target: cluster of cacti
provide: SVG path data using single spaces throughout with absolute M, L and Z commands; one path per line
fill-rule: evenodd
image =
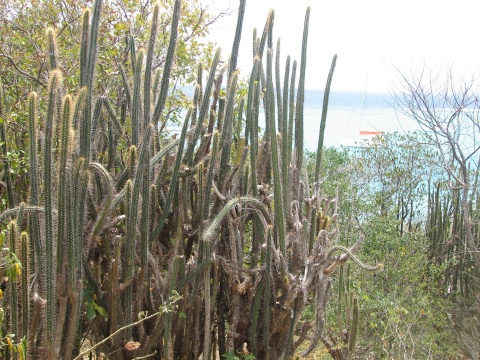
M 429 185 L 428 216 L 425 228 L 429 244 L 428 254 L 429 268 L 435 276 L 444 292 L 450 296 L 457 297 L 462 303 L 467 304 L 473 299 L 478 288 L 475 279 L 480 276 L 479 269 L 474 265 L 475 261 L 470 251 L 466 248 L 465 240 L 465 225 L 461 207 L 462 189 L 451 189 L 448 183 L 438 181 L 433 185 Z M 472 199 L 469 205 L 473 221 L 476 225 L 479 214 L 478 204 Z M 478 235 L 476 226 L 473 230 Z M 475 241 L 478 245 L 478 237 Z M 437 269 L 441 269 L 440 274 Z
M 336 314 L 338 335 L 330 332 L 322 339 L 325 346 L 329 352 L 332 358 L 340 360 L 352 358 L 355 347 L 358 329 L 359 313 L 358 299 L 350 288 L 350 283 L 351 279 L 350 272 L 350 264 L 347 264 L 346 275 L 342 266 L 339 271 L 338 286 L 338 296 Z
M 52 28 L 46 31 L 51 70 L 46 114 L 40 117 L 35 92 L 29 97 L 30 157 L 30 192 L 28 205 L 12 206 L 0 216 L 0 221 L 15 218 L 9 227 L 11 251 L 19 251 L 25 269 L 21 278 L 10 282 L 8 329 L 27 339 L 29 358 L 55 359 L 76 357 L 85 339 L 111 359 L 143 358 L 155 353 L 158 358 L 213 359 L 216 353 L 252 352 L 258 359 L 289 358 L 307 338 L 311 340 L 305 354 L 313 350 L 322 338 L 331 274 L 341 264 L 353 257 L 361 239 L 350 250 L 334 245 L 338 240 L 338 196 L 324 199 L 319 179 L 328 97 L 337 56 L 333 60 L 325 94 L 315 183 L 311 187 L 303 173 L 303 112 L 309 8 L 306 13 L 297 94 L 296 90 L 296 63 L 287 58 L 282 91 L 280 77 L 280 41 L 273 52 L 273 10 L 269 15 L 262 35 L 253 34 L 253 64 L 246 98 L 237 103 L 238 72 L 236 64 L 246 0 L 240 1 L 239 17 L 225 84 L 219 67 L 220 51 L 212 59 L 205 87 L 203 66 L 199 65 L 194 97 L 177 139 L 166 136 L 164 110 L 169 88 L 170 69 L 175 60 L 176 32 L 180 18 L 180 0 L 176 0 L 167 55 L 162 75 L 152 82 L 152 63 L 159 7 L 154 8 L 148 50 L 136 49 L 131 41 L 131 82 L 126 68 L 121 67 L 123 103 L 117 110 L 106 96 L 95 93 L 95 69 L 102 0 L 95 0 L 93 12 L 84 11 L 79 67 L 80 87 L 76 94 L 65 94 Z M 317 313 L 315 323 L 300 321 L 307 303 L 313 303 Z M 262 104 L 267 122 L 263 133 L 257 131 Z M 355 302 L 349 300 L 347 312 L 359 313 Z M 356 326 L 352 326 L 349 346 L 353 347 Z M 175 310 L 160 311 L 176 299 Z M 33 256 L 28 258 L 30 238 Z M 226 97 L 218 95 L 224 85 Z

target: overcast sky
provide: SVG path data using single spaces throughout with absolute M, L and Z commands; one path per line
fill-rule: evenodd
M 338 59 L 332 87 L 335 91 L 387 92 L 395 87 L 397 74 L 395 67 L 407 71 L 424 67 L 428 69 L 453 66 L 454 72 L 465 75 L 478 74 L 480 67 L 480 0 L 435 1 L 425 0 L 331 0 L 327 1 L 311 0 L 247 0 L 238 67 L 242 69 L 242 76 L 247 76 L 251 66 L 252 28 L 263 29 L 269 9 L 275 8 L 274 39 L 281 38 L 282 64 L 288 55 L 300 62 L 301 45 L 304 17 L 307 6 L 311 7 L 308 47 L 306 84 L 308 89 L 323 89 L 332 57 L 336 52 Z M 226 59 L 231 50 L 237 16 L 236 11 L 233 15 L 224 17 L 211 27 L 210 38 L 222 47 L 222 56 Z M 232 11 L 238 8 L 238 0 L 200 0 L 212 14 L 227 10 Z

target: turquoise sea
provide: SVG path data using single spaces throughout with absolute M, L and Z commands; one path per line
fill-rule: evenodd
M 394 108 L 394 98 L 389 94 L 332 92 L 330 96 L 324 143 L 327 147 L 331 146 L 338 147 L 344 145 L 351 144 L 359 138 L 360 131 L 403 132 L 412 131 L 418 129 L 417 124 L 412 120 L 403 114 L 398 113 Z M 323 102 L 323 91 L 305 91 L 304 120 L 305 147 L 309 150 L 317 150 L 318 138 Z
M 397 112 L 394 108 L 394 100 L 391 94 L 383 93 L 331 92 L 328 109 L 324 143 L 326 147 L 338 147 L 352 144 L 359 139 L 360 131 L 399 132 L 403 133 L 418 129 L 418 125 L 412 120 L 403 114 Z M 304 145 L 307 150 L 313 151 L 317 149 L 323 102 L 323 91 L 311 90 L 306 90 L 304 105 Z M 193 98 L 193 88 L 185 88 L 187 94 Z M 260 126 L 264 125 L 263 111 L 260 109 Z

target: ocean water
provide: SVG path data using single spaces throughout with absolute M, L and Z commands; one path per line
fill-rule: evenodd
M 352 144 L 359 140 L 360 131 L 399 132 L 403 133 L 419 129 L 418 125 L 412 120 L 394 109 L 394 99 L 390 94 L 372 93 L 338 92 L 331 92 L 329 102 L 325 132 L 324 147 L 338 147 Z M 316 151 L 318 144 L 318 139 L 323 103 L 323 91 L 306 90 L 304 105 L 304 147 L 310 151 Z M 265 122 L 263 110 L 261 107 L 260 112 L 259 124 L 262 129 Z M 187 86 L 184 90 L 193 99 L 193 88 Z
M 399 132 L 403 133 L 419 129 L 418 125 L 412 120 L 394 109 L 394 100 L 390 94 L 355 93 L 341 92 L 332 92 L 330 96 L 325 133 L 324 145 L 328 147 L 332 146 L 337 147 L 353 143 L 359 139 L 360 131 Z M 305 91 L 304 113 L 304 143 L 306 149 L 313 151 L 317 149 L 323 102 L 323 91 Z

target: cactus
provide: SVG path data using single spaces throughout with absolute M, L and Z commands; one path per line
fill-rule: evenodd
M 326 122 L 328 107 L 331 85 L 333 79 L 333 75 L 336 65 L 337 55 L 334 55 L 332 61 L 325 88 L 324 93 L 322 112 L 319 135 L 316 160 L 315 175 L 314 181 L 318 184 L 321 167 L 323 151 L 323 147 L 325 131 Z
M 48 51 L 50 63 L 50 69 L 53 70 L 58 68 L 57 64 L 58 52 L 56 44 L 54 31 L 53 28 L 49 27 L 46 31 L 46 35 L 48 47 Z
M 350 290 L 350 284 L 351 278 L 349 265 L 347 266 L 346 275 L 344 276 L 343 264 L 339 270 L 338 293 L 336 315 L 337 321 L 338 335 L 336 336 L 329 332 L 329 338 L 325 337 L 322 338 L 324 344 L 333 359 L 340 360 L 347 359 L 351 359 L 354 352 L 359 322 L 359 312 L 358 299 Z
M 87 85 L 87 81 L 88 53 L 89 45 L 90 23 L 90 18 L 91 12 L 88 8 L 84 10 L 82 18 L 82 27 L 81 40 L 80 55 L 79 68 L 80 66 L 79 81 L 80 87 L 83 87 Z
M 158 28 L 159 4 L 155 3 L 154 5 L 151 23 L 151 26 L 146 59 L 145 69 L 144 86 L 144 104 L 143 108 L 144 112 L 142 129 L 144 128 L 150 123 L 151 101 L 151 83 L 152 67 L 154 51 Z
M 277 42 L 275 60 L 275 86 L 276 94 L 277 110 L 278 132 L 283 134 L 285 132 L 284 125 L 284 112 L 283 108 L 284 104 L 283 101 L 281 84 L 280 75 L 280 47 L 281 41 L 278 37 Z M 287 74 L 287 69 L 286 72 Z
M 294 341 L 294 335 L 308 326 L 301 318 L 306 305 L 315 302 L 314 333 L 306 352 L 312 351 L 322 338 L 328 294 L 336 267 L 350 260 L 366 270 L 379 270 L 359 262 L 355 254 L 360 242 L 350 249 L 336 244 L 337 206 L 330 197 L 325 202 L 318 184 L 303 183 L 303 109 L 309 9 L 306 14 L 298 86 L 296 82 L 297 63 L 288 56 L 284 70 L 280 65 L 280 39 L 274 49 L 273 34 L 274 11 L 270 11 L 260 39 L 253 32 L 253 61 L 246 96 L 239 96 L 240 73 L 236 64 L 246 2 L 242 0 L 225 85 L 220 67 L 220 48 L 213 55 L 205 85 L 203 64 L 197 67 L 194 101 L 185 112 L 181 133 L 170 140 L 163 115 L 171 83 L 182 1 L 174 1 L 171 33 L 163 69 L 154 69 L 160 7 L 154 4 L 147 50 L 143 50 L 136 37 L 127 33 L 123 59 L 118 59 L 118 88 L 98 95 L 95 77 L 102 0 L 96 0 L 93 9 L 83 13 L 79 60 L 79 88 L 72 94 L 63 94 L 54 31 L 47 30 L 51 72 L 45 123 L 38 127 L 36 93 L 29 96 L 30 174 L 29 203 L 16 207 L 14 198 L 28 198 L 14 193 L 9 197 L 9 208 L 0 214 L 0 222 L 14 221 L 24 227 L 26 217 L 34 256 L 28 260 L 28 233 L 20 235 L 22 262 L 33 262 L 33 270 L 26 267 L 16 295 L 22 298 L 18 319 L 8 319 L 8 326 L 28 338 L 30 355 L 48 359 L 79 357 L 81 336 L 86 333 L 93 348 L 121 359 L 149 357 L 155 352 L 165 358 L 208 358 L 216 352 L 251 351 L 257 359 L 291 358 L 306 337 Z M 358 301 L 349 295 L 347 304 L 352 321 L 350 335 L 345 343 L 353 352 L 358 321 Z M 32 300 L 26 291 L 29 278 L 38 293 Z M 325 95 L 321 129 L 324 129 L 329 95 Z M 262 107 L 266 117 L 266 128 L 258 130 Z M 326 89 L 330 88 L 334 65 L 333 61 Z M 45 130 L 43 145 L 38 128 Z M 173 298 L 176 308 L 169 305 Z
M 224 119 L 223 124 L 221 129 L 220 146 L 222 150 L 221 155 L 220 161 L 219 180 L 219 189 L 222 191 L 226 190 L 224 186 L 227 174 L 230 170 L 228 165 L 230 161 L 231 139 L 233 132 L 233 109 L 235 98 L 236 86 L 237 88 L 238 73 L 234 73 L 230 81 L 230 84 L 228 89 L 227 98 L 226 110 Z
M 94 4 L 94 9 L 90 26 L 87 25 L 90 15 L 89 11 L 84 13 L 83 27 L 82 42 L 80 61 L 81 66 L 80 71 L 81 77 L 80 88 L 86 86 L 87 90 L 85 106 L 83 113 L 82 120 L 79 125 L 80 139 L 79 156 L 84 157 L 87 161 L 90 160 L 91 142 L 92 119 L 91 114 L 93 91 L 94 76 L 97 54 L 97 48 L 98 32 L 102 6 L 102 0 L 96 0 Z
M 58 225 L 57 232 L 59 241 L 57 250 L 58 254 L 57 269 L 57 274 L 65 266 L 64 261 L 64 240 L 66 237 L 66 230 L 67 218 L 66 214 L 67 202 L 67 176 L 60 176 L 59 181 L 58 210 Z M 60 153 L 58 173 L 63 174 L 67 174 L 67 161 L 69 157 L 69 148 L 72 148 L 69 145 L 71 117 L 72 100 L 71 95 L 67 95 L 63 101 L 61 132 L 61 136 L 60 145 L 61 143 Z
M 175 0 L 174 5 L 171 28 L 169 44 L 166 57 L 165 64 L 162 77 L 159 96 L 157 100 L 151 122 L 152 121 L 154 125 L 157 125 L 159 121 L 166 102 L 168 89 L 170 78 L 170 74 L 173 62 L 173 58 L 175 53 L 176 44 L 178 32 L 178 27 L 180 16 L 180 10 L 181 0 Z M 164 122 L 160 131 L 162 130 L 166 123 Z
M 45 211 L 44 213 L 45 231 L 45 254 L 41 257 L 46 259 L 46 274 L 45 272 L 46 286 L 47 313 L 46 317 L 47 327 L 47 338 L 50 349 L 48 350 L 53 356 L 53 349 L 55 338 L 54 332 L 56 321 L 56 266 L 55 261 L 56 257 L 57 237 L 53 229 L 53 216 L 54 206 L 52 202 L 53 196 L 51 190 L 53 189 L 52 168 L 52 142 L 54 118 L 56 110 L 55 109 L 58 94 L 57 91 L 62 80 L 61 71 L 55 70 L 50 74 L 49 89 L 49 100 L 45 131 L 44 162 Z
M 17 280 L 17 276 L 21 271 L 16 267 L 20 266 L 14 263 L 13 258 L 17 252 L 19 236 L 18 231 L 18 227 L 16 221 L 12 221 L 8 224 L 7 228 L 9 240 L 9 246 L 8 244 L 9 251 L 8 255 L 12 261 L 12 263 L 9 273 L 8 271 L 9 277 L 10 296 L 9 294 L 11 311 L 10 315 L 11 333 L 18 334 L 21 327 L 20 323 L 18 307 L 18 295 Z
M 15 203 L 13 191 L 13 187 L 10 172 L 10 167 L 8 162 L 7 153 L 8 152 L 5 131 L 5 124 L 3 120 L 5 118 L 3 100 L 3 88 L 0 82 L 0 117 L 2 120 L 0 123 L 0 139 L 1 145 L 0 147 L 2 152 L 4 172 L 5 181 L 7 190 L 7 195 L 8 205 L 11 209 L 15 207 Z
M 295 106 L 295 90 L 296 74 L 297 62 L 298 61 L 294 60 L 292 66 L 291 78 L 290 82 L 289 105 L 288 128 L 287 146 L 288 152 L 288 163 L 292 162 L 292 157 L 293 135 L 294 124 Z
M 303 162 L 303 109 L 305 86 L 306 61 L 307 51 L 308 30 L 310 11 L 310 7 L 308 7 L 305 16 L 304 29 L 303 33 L 302 46 L 302 52 L 300 66 L 299 82 L 297 94 L 297 98 L 295 120 L 295 144 L 297 160 L 297 168 L 302 170 Z
M 34 92 L 29 95 L 29 126 L 30 146 L 29 150 L 30 158 L 30 203 L 33 207 L 39 205 L 38 173 L 37 140 L 36 120 L 37 104 L 37 94 Z M 43 249 L 41 240 L 40 225 L 38 214 L 34 213 L 29 218 L 30 237 L 33 241 L 34 251 L 34 256 L 35 272 L 44 274 L 43 262 L 37 260 L 43 258 Z
M 270 130 L 271 156 L 271 160 L 273 167 L 274 193 L 275 209 L 275 221 L 280 250 L 284 257 L 286 255 L 285 234 L 285 224 L 284 199 L 282 193 L 281 176 L 279 160 L 280 152 L 277 142 L 277 138 L 274 114 L 274 95 L 272 75 L 272 53 L 270 48 L 267 52 L 267 102 L 269 110 L 267 113 L 267 121 L 269 122 Z
M 19 334 L 18 333 L 18 338 L 26 338 L 28 333 L 28 329 L 30 324 L 30 318 L 31 300 L 30 295 L 28 290 L 30 283 L 29 279 L 31 258 L 30 260 L 30 252 L 31 252 L 28 234 L 22 231 L 20 239 L 21 242 L 20 259 L 22 266 L 21 281 L 20 285 L 21 293 L 21 313 L 22 317 L 21 326 L 21 330 Z
M 138 147 L 140 127 L 141 122 L 139 117 L 140 115 L 140 99 L 141 83 L 143 66 L 144 50 L 140 49 L 137 55 L 135 63 L 134 87 L 133 91 L 132 108 L 131 124 L 132 132 L 132 145 Z

